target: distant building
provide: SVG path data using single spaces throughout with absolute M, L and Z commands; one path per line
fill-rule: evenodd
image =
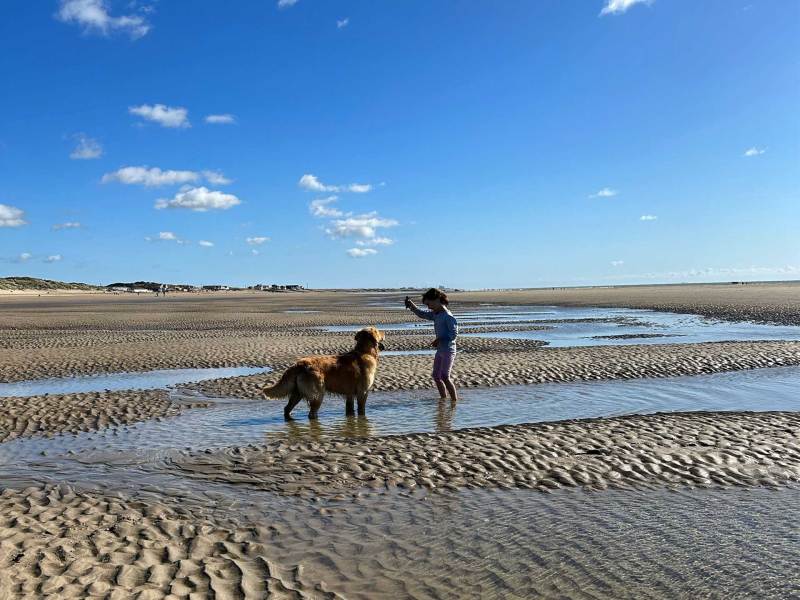
M 208 285 L 201 288 L 205 291 L 229 291 L 230 287 L 226 285 Z

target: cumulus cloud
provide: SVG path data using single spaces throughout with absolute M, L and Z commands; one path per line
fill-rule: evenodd
M 375 237 L 370 239 L 364 240 L 360 240 L 356 241 L 357 246 L 367 247 L 387 245 L 391 245 L 394 244 L 394 240 L 390 238 L 386 237 Z
M 121 168 L 114 172 L 105 174 L 101 179 L 101 183 L 117 182 L 129 185 L 143 185 L 147 187 L 152 187 L 193 183 L 203 179 L 212 184 L 219 185 L 230 184 L 231 180 L 218 171 L 205 170 L 200 172 L 185 170 L 163 170 L 157 167 L 151 168 L 144 166 L 130 166 Z
M 342 192 L 365 193 L 371 191 L 373 186 L 370 184 L 364 184 L 354 183 L 346 185 L 329 185 L 322 183 L 314 174 L 304 174 L 298 182 L 298 186 L 305 190 L 317 192 Z
M 225 113 L 227 114 L 213 114 L 205 116 L 204 121 L 209 124 L 236 124 L 236 119 L 234 115 Z
M 376 250 L 372 248 L 351 248 L 346 251 L 348 255 L 354 258 L 361 258 L 377 254 Z
M 65 223 L 53 224 L 52 229 L 56 231 L 60 230 L 69 229 L 77 229 L 82 227 L 82 224 L 79 222 L 63 222 Z
M 137 184 L 152 187 L 167 185 L 174 185 L 195 182 L 200 179 L 200 174 L 194 171 L 182 170 L 162 170 L 156 167 L 152 168 L 145 166 L 130 166 L 121 168 L 114 172 L 105 174 L 101 179 L 102 183 L 117 182 L 129 185 Z
M 601 11 L 599 16 L 623 14 L 632 7 L 637 4 L 648 4 L 653 0 L 607 0 L 605 5 Z
M 210 241 L 205 240 L 201 240 L 197 243 L 201 246 L 204 247 L 213 247 L 214 245 L 214 243 Z
M 27 252 L 23 252 L 17 257 L 19 262 L 23 262 L 27 261 L 31 259 L 33 255 L 31 253 Z
M 18 227 L 26 225 L 28 221 L 25 221 L 25 214 L 23 210 L 10 205 L 0 204 L 0 227 Z
M 155 209 L 164 209 L 168 208 L 181 209 L 186 209 L 198 212 L 205 212 L 211 210 L 226 210 L 242 203 L 235 195 L 216 191 L 209 190 L 204 187 L 197 187 L 195 188 L 188 188 L 179 192 L 171 199 L 158 199 L 155 205 Z
M 766 152 L 766 148 L 751 147 L 744 152 L 743 156 L 748 157 L 752 157 L 764 154 Z
M 375 212 L 362 215 L 352 216 L 341 219 L 334 219 L 325 230 L 327 234 L 333 238 L 337 238 L 358 237 L 371 239 L 376 237 L 378 228 L 389 228 L 399 225 L 396 220 L 379 217 Z
M 170 107 L 163 104 L 150 105 L 144 104 L 142 105 L 129 107 L 129 113 L 140 117 L 146 120 L 154 122 L 164 127 L 171 128 L 187 128 L 191 126 L 188 120 L 188 109 L 181 107 Z
M 658 219 L 658 217 L 654 215 L 644 215 L 640 216 L 640 221 L 654 221 Z
M 278 8 L 287 8 L 295 5 L 300 0 L 278 0 L 277 4 Z
M 79 133 L 73 137 L 78 141 L 76 146 L 69 156 L 71 159 L 78 160 L 85 160 L 96 159 L 103 155 L 103 150 L 101 145 L 97 140 L 87 137 L 84 133 Z
M 346 18 L 339 20 L 336 21 L 337 27 L 339 29 L 341 29 L 345 27 L 349 24 L 349 17 L 346 17 Z
M 622 266 L 624 263 L 624 261 L 620 260 L 612 260 L 610 264 L 615 267 Z
M 134 14 L 115 16 L 110 15 L 104 0 L 61 0 L 56 17 L 63 22 L 79 25 L 87 33 L 94 32 L 103 35 L 109 35 L 116 32 L 128 34 L 132 39 L 141 38 L 149 32 L 151 26 L 143 16 Z
M 336 218 L 344 216 L 344 213 L 339 209 L 329 206 L 338 200 L 337 196 L 333 195 L 328 197 L 313 200 L 309 205 L 309 211 L 314 217 L 321 218 Z
M 254 237 L 249 237 L 245 240 L 247 244 L 252 245 L 261 245 L 271 240 L 270 238 L 265 236 L 256 236 Z
M 202 175 L 210 184 L 217 185 L 226 185 L 232 182 L 229 178 L 225 177 L 223 173 L 217 171 L 203 170 Z
M 165 241 L 175 241 L 179 238 L 172 232 L 166 231 L 164 232 L 160 232 L 158 238 L 159 239 Z
M 53 254 L 55 255 L 50 255 L 45 258 L 43 262 L 49 263 L 53 263 L 58 262 L 62 260 L 62 256 L 59 254 Z
M 589 198 L 604 198 L 613 197 L 617 195 L 619 191 L 606 187 L 593 194 L 589 195 Z

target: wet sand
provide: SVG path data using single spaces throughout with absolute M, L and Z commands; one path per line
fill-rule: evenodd
M 503 304 L 516 304 L 636 308 L 703 315 L 708 317 L 738 321 L 751 321 L 791 325 L 800 325 L 800 282 L 698 284 L 600 287 L 582 288 L 549 288 L 498 292 L 486 291 L 454 294 L 454 298 L 461 301 L 478 302 L 495 302 Z
M 800 480 L 800 412 L 706 413 L 699 412 L 646 415 L 470 429 L 446 433 L 414 434 L 355 440 L 280 441 L 260 447 L 232 447 L 223 452 L 197 453 L 172 460 L 172 467 L 188 475 L 217 482 L 244 484 L 280 493 L 320 497 L 376 489 L 406 488 L 453 489 L 460 487 L 519 487 L 544 491 L 577 486 L 601 490 L 609 487 L 664 486 L 772 486 Z
M 596 597 L 624 597 L 634 587 L 644 595 L 668 597 L 681 586 L 681 573 L 659 594 L 630 580 L 612 589 L 583 572 L 576 587 L 552 572 L 544 577 L 553 585 L 518 578 L 488 556 L 505 554 L 502 542 L 489 537 L 490 552 L 471 557 L 466 534 L 434 550 L 415 538 L 405 546 L 414 525 L 393 526 L 394 497 L 432 496 L 445 503 L 466 491 L 525 494 L 543 498 L 577 489 L 594 490 L 588 498 L 629 490 L 755 490 L 763 487 L 781 489 L 800 480 L 800 412 L 755 413 L 676 413 L 465 429 L 446 433 L 408 434 L 365 439 L 292 439 L 204 452 L 179 452 L 157 468 L 166 477 L 230 495 L 230 511 L 238 506 L 240 490 L 277 495 L 260 497 L 257 514 L 235 523 L 205 511 L 192 512 L 166 490 L 143 497 L 122 497 L 112 486 L 91 491 L 62 486 L 6 487 L 0 497 L 0 589 L 9 597 L 53 596 L 60 597 L 287 597 L 425 597 L 512 597 L 521 590 L 544 596 L 574 596 L 588 584 Z M 89 295 L 0 298 L 0 381 L 155 369 L 236 366 L 273 366 L 277 373 L 207 382 L 194 386 L 213 395 L 257 398 L 262 385 L 301 355 L 335 352 L 351 347 L 352 333 L 324 333 L 320 328 L 330 324 L 403 323 L 409 314 L 376 306 L 402 296 L 311 291 L 303 294 L 186 294 L 163 298 Z M 463 338 L 457 365 L 458 384 L 468 387 L 689 375 L 800 364 L 800 342 L 750 342 L 569 348 L 546 348 L 534 340 Z M 453 294 L 466 310 L 482 303 L 593 305 L 675 310 L 716 317 L 800 324 L 800 286 L 791 284 L 735 286 L 702 286 Z M 181 410 L 163 390 L 69 394 L 0 399 L 0 441 L 112 427 L 155 418 L 173 418 Z M 373 522 L 350 526 L 369 532 L 374 552 L 359 564 L 351 555 L 366 551 L 358 535 L 313 551 L 315 537 L 328 530 L 341 501 L 356 515 L 369 502 L 389 525 Z M 430 356 L 382 357 L 375 391 L 429 388 Z M 386 570 L 407 549 L 423 547 L 423 565 L 459 563 L 463 579 Z M 424 349 L 429 332 L 393 332 L 388 339 L 390 349 Z M 269 524 L 296 510 L 306 517 L 292 528 Z M 472 587 L 463 587 L 478 563 L 488 570 Z M 545 559 L 541 548 L 516 570 Z M 316 566 L 305 571 L 306 558 Z M 575 564 L 567 555 L 559 563 Z

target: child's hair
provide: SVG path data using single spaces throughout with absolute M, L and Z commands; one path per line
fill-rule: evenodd
M 439 300 L 442 305 L 448 305 L 449 301 L 446 293 L 436 288 L 432 288 L 423 294 L 422 299 L 423 302 L 431 300 Z

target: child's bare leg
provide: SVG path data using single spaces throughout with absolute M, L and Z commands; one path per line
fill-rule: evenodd
M 444 382 L 442 380 L 438 379 L 434 379 L 435 382 L 440 395 L 440 398 L 443 399 L 447 398 L 447 393 Z
M 458 397 L 456 389 L 454 384 L 451 379 L 447 377 L 440 383 L 443 383 L 451 399 L 454 403 L 458 401 Z M 442 398 L 446 397 L 442 392 Z M 440 387 L 440 393 L 443 391 Z

